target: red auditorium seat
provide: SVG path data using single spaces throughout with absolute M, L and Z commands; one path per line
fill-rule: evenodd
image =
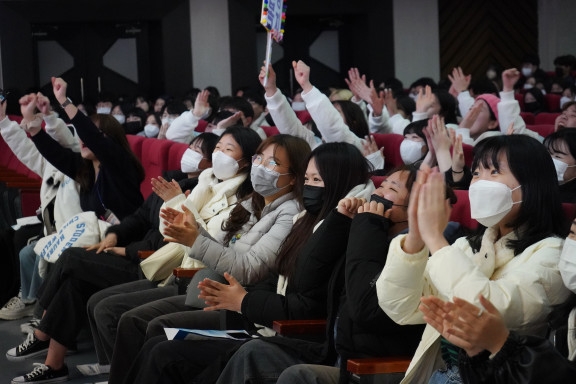
M 403 161 L 400 154 L 400 146 L 404 138 L 402 135 L 394 134 L 373 134 L 375 140 L 378 148 L 384 147 L 385 165 L 385 169 L 388 170 L 392 169 L 396 167 L 404 165 Z
M 550 124 L 554 125 L 556 119 L 560 114 L 561 113 L 543 112 L 536 115 L 535 118 L 534 124 L 537 125 L 546 124 Z
M 554 125 L 552 124 L 536 124 L 532 125 L 526 125 L 529 130 L 537 132 L 540 136 L 545 137 L 546 137 L 554 132 Z
M 177 142 L 173 142 L 172 146 L 169 149 L 168 159 L 167 170 L 171 171 L 173 170 L 177 170 L 181 168 L 181 158 L 184 153 L 189 147 L 189 145 L 182 143 Z
M 145 136 L 131 135 L 126 135 L 126 137 L 129 143 L 131 149 L 134 154 L 140 159 L 141 159 L 142 155 L 142 145 L 146 138 Z
M 280 133 L 276 126 L 261 126 L 262 130 L 263 129 L 267 136 L 268 137 L 276 135 Z
M 561 95 L 549 93 L 545 95 L 547 111 L 552 112 L 559 112 L 560 110 L 560 103 Z
M 152 192 L 152 188 L 150 182 L 151 178 L 161 176 L 164 171 L 167 170 L 168 166 L 169 150 L 174 142 L 169 140 L 147 139 L 143 142 L 142 149 L 142 156 L 141 161 L 145 171 L 145 178 L 141 185 L 141 191 L 144 198 L 147 198 Z
M 477 221 L 471 218 L 470 209 L 470 203 L 468 195 L 468 190 L 453 190 L 457 197 L 457 201 L 454 205 L 450 217 L 450 221 L 458 222 L 463 226 L 469 229 L 476 229 L 478 225 Z
M 205 120 L 202 119 L 198 121 L 198 124 L 196 128 L 195 129 L 196 132 L 205 132 L 206 126 L 207 128 L 208 122 Z
M 306 110 L 302 111 L 295 111 L 296 115 L 303 125 L 311 121 L 312 119 L 310 113 Z
M 531 125 L 535 124 L 535 116 L 533 113 L 529 112 L 520 112 L 520 115 L 524 121 L 526 125 Z
M 524 95 L 521 93 L 515 93 L 514 96 L 517 101 L 518 101 L 520 108 L 521 111 L 524 111 Z

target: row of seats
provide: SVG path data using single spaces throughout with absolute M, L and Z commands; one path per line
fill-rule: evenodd
M 546 109 L 550 112 L 559 112 L 561 109 L 560 105 L 561 95 L 548 93 L 544 95 L 546 104 Z M 518 102 L 520 106 L 521 110 L 524 110 L 524 95 L 521 91 L 520 93 L 515 93 L 515 98 Z
M 562 113 L 556 112 L 558 113 L 548 112 L 543 112 L 535 115 L 530 112 L 521 112 L 520 115 L 524 121 L 526 125 L 532 125 L 536 124 L 538 125 L 545 124 L 549 124 L 554 125 L 556 118 Z

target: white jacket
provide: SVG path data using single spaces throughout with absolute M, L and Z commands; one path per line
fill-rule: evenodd
M 307 93 L 302 93 L 302 97 L 306 104 L 307 109 L 322 135 L 322 139 L 326 142 L 345 142 L 354 145 L 362 152 L 364 140 L 355 135 L 344 122 L 340 114 L 325 95 L 314 87 Z M 306 128 L 299 120 L 284 96 L 278 89 L 272 97 L 265 96 L 267 101 L 267 107 L 280 133 L 292 135 L 306 140 L 312 149 L 322 144 L 321 140 L 315 136 L 313 132 Z M 367 157 L 375 169 L 384 169 L 384 158 L 379 155 Z
M 197 126 L 200 119 L 193 114 L 192 111 L 185 111 L 172 122 L 168 128 L 166 132 L 166 139 L 187 144 L 191 142 L 194 137 L 194 131 Z
M 503 316 L 506 324 L 510 329 L 526 333 L 543 335 L 546 328 L 546 318 L 553 306 L 565 302 L 570 292 L 563 284 L 558 265 L 563 239 L 550 237 L 535 243 L 515 257 L 512 249 L 506 247 L 506 241 L 516 238 L 513 232 L 496 241 L 497 230 L 493 227 L 487 229 L 483 237 L 480 251 L 475 254 L 465 238 L 460 238 L 453 245 L 442 248 L 430 257 L 427 247 L 415 254 L 406 254 L 401 247 L 406 235 L 399 236 L 391 241 L 386 264 L 376 284 L 379 304 L 389 317 L 399 324 L 413 324 L 424 323 L 422 314 L 418 309 L 421 296 L 434 295 L 444 300 L 457 296 L 471 302 L 477 302 L 478 295 L 482 294 L 493 303 Z M 427 383 L 432 373 L 443 365 L 440 353 L 439 333 L 428 324 L 402 383 Z
M 13 152 L 23 164 L 42 178 L 40 193 L 41 211 L 56 197 L 54 209 L 54 217 L 57 229 L 73 216 L 81 212 L 79 196 L 79 185 L 60 172 L 41 155 L 34 144 L 28 137 L 25 131 L 17 123 L 10 120 L 7 117 L 0 122 L 0 133 Z M 53 113 L 44 117 L 46 131 L 50 136 L 64 147 L 69 148 L 77 152 L 81 151 L 78 140 L 62 120 Z M 58 189 L 52 186 L 58 184 Z

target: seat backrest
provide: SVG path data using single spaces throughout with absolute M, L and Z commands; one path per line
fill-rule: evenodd
M 473 153 L 474 147 L 471 145 L 462 143 L 464 144 L 462 144 L 464 155 L 466 167 L 467 165 L 470 169 L 471 168 L 473 160 Z
M 392 169 L 396 167 L 404 165 L 403 161 L 400 154 L 400 145 L 404 139 L 403 135 L 395 134 L 372 134 L 375 140 L 378 148 L 384 147 L 385 165 L 385 169 L 388 170 Z
M 472 230 L 477 228 L 478 224 L 477 221 L 471 218 L 470 203 L 468 195 L 468 190 L 453 190 L 457 197 L 457 201 L 452 208 L 450 217 L 450 221 L 458 222 L 464 227 Z
M 535 123 L 535 115 L 531 112 L 520 112 L 520 115 L 521 117 L 524 121 L 526 125 L 531 125 Z
M 535 118 L 534 124 L 537 125 L 546 124 L 550 124 L 554 125 L 556 118 L 561 114 L 559 113 L 542 112 L 536 115 Z
M 200 119 L 196 128 L 195 129 L 196 132 L 205 132 L 206 126 L 207 128 L 208 123 L 206 120 Z
M 519 104 L 520 110 L 523 111 L 524 111 L 524 95 L 521 93 L 515 93 L 514 96 L 516 100 Z
M 561 108 L 560 109 L 560 105 L 561 95 L 549 93 L 548 92 L 545 96 L 547 110 L 550 112 L 559 112 Z
M 173 142 L 172 146 L 169 148 L 168 161 L 168 171 L 176 170 L 181 168 L 181 160 L 184 153 L 189 147 L 189 145 L 182 143 L 177 142 Z
M 142 145 L 144 141 L 146 138 L 145 136 L 133 135 L 126 135 L 128 142 L 133 153 L 140 159 L 141 159 L 142 155 Z
M 527 125 L 527 128 L 532 131 L 537 132 L 540 136 L 545 137 L 546 137 L 554 132 L 554 125 L 552 124 L 535 124 L 533 125 Z
M 276 126 L 261 126 L 262 130 L 263 129 L 267 136 L 268 137 L 276 135 L 280 133 Z
M 152 191 L 152 188 L 150 182 L 151 178 L 156 178 L 162 175 L 164 171 L 168 170 L 168 164 L 169 150 L 174 142 L 169 140 L 160 140 L 152 138 L 148 138 L 143 142 L 142 149 L 142 165 L 145 171 L 145 178 L 141 185 L 141 192 L 145 199 L 149 196 Z
M 311 121 L 312 119 L 311 115 L 310 114 L 307 110 L 302 110 L 304 111 L 297 111 L 295 112 L 297 117 L 303 125 Z

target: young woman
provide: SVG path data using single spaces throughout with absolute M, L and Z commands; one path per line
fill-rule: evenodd
M 262 142 L 248 166 L 254 193 L 237 203 L 214 232 L 207 232 L 195 218 L 193 212 L 183 205 L 184 215 L 174 209 L 165 209 L 162 217 L 165 222 L 164 233 L 168 241 L 176 242 L 188 247 L 188 256 L 207 266 L 198 273 L 217 278 L 226 272 L 234 275 L 244 284 L 251 285 L 268 277 L 274 270 L 275 260 L 282 243 L 292 228 L 294 216 L 299 213 L 305 167 L 310 148 L 304 140 L 288 135 L 275 135 Z M 175 296 L 145 304 L 124 313 L 120 319 L 111 365 L 109 382 L 123 382 L 129 368 L 146 337 L 145 330 L 141 325 L 145 324 L 161 315 L 177 313 L 172 317 L 175 323 L 190 323 L 192 327 L 204 327 L 195 321 L 198 317 L 201 324 L 211 324 L 211 329 L 219 325 L 219 314 L 196 311 L 189 311 L 190 307 L 195 308 L 201 307 L 194 292 L 195 286 L 189 287 L 188 295 Z M 226 151 L 221 155 L 233 159 L 234 150 L 223 136 L 216 150 Z M 219 169 L 215 174 L 223 178 L 235 168 L 236 161 L 227 161 L 228 168 Z M 254 131 L 242 127 L 256 135 Z M 214 165 L 217 157 L 213 157 Z M 125 311 L 117 311 L 118 315 Z
M 284 242 L 275 264 L 276 273 L 267 280 L 246 291 L 231 274 L 225 275 L 230 285 L 220 284 L 210 280 L 200 282 L 201 296 L 209 306 L 206 310 L 224 309 L 242 312 L 242 317 L 262 335 L 267 336 L 272 335 L 271 325 L 273 320 L 282 319 L 326 318 L 327 291 L 333 282 L 335 266 L 343 262 L 351 220 L 347 217 L 332 212 L 340 199 L 346 196 L 357 197 L 359 201 L 365 201 L 373 192 L 373 184 L 368 178 L 369 166 L 359 151 L 350 144 L 340 143 L 329 143 L 317 147 L 310 156 L 304 186 L 304 204 L 306 211 L 298 220 Z M 230 344 L 211 341 L 162 342 L 154 348 L 155 343 L 163 341 L 161 337 L 152 339 L 142 349 L 127 382 L 154 382 L 169 371 L 171 380 L 177 376 L 190 378 L 195 376 L 223 350 L 228 348 Z M 147 327 L 150 333 L 157 335 L 163 330 L 158 322 Z M 164 359 L 151 363 L 158 354 L 164 354 Z M 177 367 L 175 371 L 169 368 L 171 357 Z M 209 351 L 204 349 L 207 343 L 212 343 Z M 219 328 L 217 323 L 212 323 L 212 328 Z M 203 356 L 198 356 L 198 351 L 204 351 Z M 202 312 L 203 317 L 211 312 Z M 190 323 L 180 324 L 189 327 Z
M 404 139 L 400 146 L 400 152 L 403 162 L 408 165 L 413 164 L 425 158 L 428 151 L 427 141 L 423 131 L 428 125 L 428 119 L 415 121 L 407 125 L 404 131 Z
M 444 175 L 436 171 L 420 173 L 408 207 L 409 230 L 407 235 L 395 238 L 390 245 L 387 262 L 376 284 L 380 306 L 398 324 L 416 324 L 424 322 L 418 307 L 421 296 L 433 295 L 445 300 L 457 296 L 472 302 L 481 294 L 494 303 L 511 329 L 539 334 L 546 328 L 545 320 L 552 307 L 565 301 L 569 293 L 562 281 L 558 268 L 564 232 L 561 227 L 564 223 L 553 164 L 549 154 L 541 143 L 523 135 L 489 137 L 478 144 L 473 165 L 473 179 L 469 191 L 472 217 L 481 224 L 479 232 L 466 238 L 458 239 L 451 247 L 441 236 L 449 215 L 444 195 Z M 436 383 L 451 377 L 454 383 L 460 382 L 456 360 L 458 349 L 444 339 L 431 327 L 427 326 L 403 382 Z
M 143 201 L 139 186 L 145 173 L 137 158 L 131 151 L 122 127 L 111 115 L 97 115 L 90 119 L 82 115 L 66 95 L 67 85 L 61 78 L 52 78 L 54 95 L 74 125 L 80 139 L 81 150 L 80 155 L 62 147 L 52 139 L 39 127 L 30 131 L 33 141 L 40 152 L 50 163 L 80 184 L 80 204 L 83 211 L 94 211 L 96 215 L 113 223 L 123 219 L 138 208 Z M 75 344 L 76 336 L 83 323 L 86 301 L 90 295 L 101 288 L 138 278 L 138 265 L 122 255 L 103 255 L 89 254 L 79 248 L 69 248 L 62 254 L 45 283 L 39 301 L 45 312 L 37 329 L 19 346 L 7 351 L 8 360 L 21 360 L 41 354 L 50 346 L 45 363 L 38 366 L 30 373 L 24 376 L 28 380 L 43 380 L 53 377 L 67 377 L 68 372 L 63 360 L 67 350 Z
M 204 133 L 196 138 L 182 157 L 182 171 L 190 171 L 197 167 L 202 171 L 192 186 L 189 181 L 184 189 L 183 183 L 177 183 L 173 180 L 169 182 L 162 178 L 152 179 L 154 195 L 161 202 L 149 213 L 156 216 L 150 221 L 156 223 L 156 232 L 161 236 L 160 228 L 164 229 L 160 215 L 161 209 L 167 207 L 166 201 L 181 210 L 182 203 L 197 215 L 195 219 L 210 236 L 222 236 L 222 223 L 226 221 L 236 203 L 249 197 L 253 191 L 249 176 L 251 166 L 251 160 L 262 141 L 257 134 L 242 127 L 229 127 L 214 146 L 204 149 L 214 135 L 210 133 Z M 112 357 L 118 323 L 122 314 L 131 309 L 155 300 L 176 295 L 178 290 L 173 281 L 163 287 L 157 287 L 158 282 L 141 279 L 112 286 L 96 293 L 88 300 L 88 314 L 99 363 L 80 368 L 99 372 L 108 370 Z M 228 174 L 224 180 L 220 180 L 215 174 L 221 177 L 226 173 L 226 158 L 233 159 L 228 163 L 239 164 L 234 174 Z M 187 199 L 182 190 L 192 190 Z M 189 159 L 187 153 L 196 159 Z M 222 155 L 224 150 L 230 155 Z M 160 247 L 151 247 L 152 251 Z
M 557 178 L 559 185 L 561 202 L 572 203 L 576 201 L 576 131 L 572 129 L 564 129 L 555 132 L 545 138 L 544 143 L 552 158 L 556 171 Z

